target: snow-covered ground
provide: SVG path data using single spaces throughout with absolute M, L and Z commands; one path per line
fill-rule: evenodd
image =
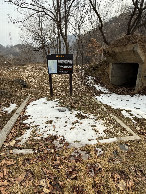
M 10 104 L 10 106 L 8 107 L 4 107 L 3 110 L 5 112 L 10 113 L 17 108 L 17 105 L 15 104 Z
M 88 76 L 88 79 L 86 83 L 88 84 L 86 85 L 93 86 L 97 89 L 96 90 L 100 91 L 104 93 L 110 93 L 110 91 L 104 87 L 103 87 L 99 84 L 95 85 L 94 82 L 94 78 L 90 76 Z
M 111 93 L 106 90 L 99 85 L 94 85 L 96 89 L 105 93 L 95 97 L 96 99 L 104 104 L 106 104 L 110 106 L 115 109 L 119 109 L 123 110 L 121 112 L 125 117 L 129 117 L 130 118 L 135 122 L 133 118 L 135 117 L 139 118 L 143 118 L 146 119 L 146 96 L 144 95 L 136 95 L 132 96 L 128 95 L 120 95 L 113 93 Z
M 135 122 L 134 117 L 141 118 L 142 118 L 146 119 L 146 96 L 144 95 L 137 95 L 137 94 L 133 96 L 127 95 L 120 95 L 113 93 L 112 93 L 107 89 L 106 88 L 101 86 L 100 84 L 96 85 L 94 83 L 94 78 L 90 76 L 88 78 L 87 84 L 91 86 L 94 86 L 96 89 L 97 90 L 103 93 L 103 94 L 100 95 L 95 97 L 96 99 L 104 104 L 108 105 L 115 109 L 121 109 L 121 113 L 126 117 L 130 118 L 133 122 Z
M 146 96 L 138 95 L 131 96 L 129 95 L 118 95 L 113 93 L 111 94 L 101 94 L 100 96 L 96 96 L 96 99 L 104 104 L 106 104 L 110 106 L 115 109 L 119 109 L 123 110 L 122 113 L 125 117 L 129 117 L 130 119 L 131 115 L 133 117 L 143 118 L 146 119 Z
M 104 87 L 102 87 L 99 83 L 98 85 L 94 85 L 94 87 L 97 88 L 95 89 L 104 93 L 110 93 L 110 91 Z
M 62 107 L 60 107 L 58 101 L 47 101 L 46 98 L 42 98 L 38 100 L 31 103 L 27 106 L 26 113 L 29 117 L 23 122 L 30 124 L 31 128 L 25 132 L 25 134 L 17 139 L 17 140 L 21 140 L 21 144 L 25 143 L 30 136 L 31 136 L 31 132 L 36 129 L 36 133 L 41 135 L 41 137 L 46 137 L 50 134 L 52 135 L 56 135 L 61 138 L 64 137 L 67 142 L 74 146 L 78 147 L 83 146 L 87 144 L 96 144 L 97 142 L 97 138 L 106 136 L 105 135 L 104 131 L 106 128 L 104 122 L 105 121 L 99 120 L 92 115 L 84 114 L 82 112 L 74 111 L 75 110 L 70 111 L 66 108 Z M 83 117 L 81 120 L 79 116 Z

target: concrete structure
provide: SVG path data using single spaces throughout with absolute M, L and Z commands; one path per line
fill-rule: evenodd
M 125 46 L 109 47 L 110 48 L 106 49 L 106 53 L 105 55 L 107 59 L 110 63 L 109 75 L 111 83 L 114 85 L 122 86 L 135 87 L 135 89 L 136 91 L 142 89 L 145 85 L 146 87 L 146 51 L 145 53 L 146 44 L 145 47 L 138 44 L 129 44 Z

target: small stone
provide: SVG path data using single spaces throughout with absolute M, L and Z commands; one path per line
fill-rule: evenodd
M 117 150 L 114 150 L 113 153 L 115 157 L 119 156 L 119 154 Z
M 128 151 L 128 146 L 125 144 L 119 144 L 120 149 L 124 151 Z
M 20 78 L 16 79 L 15 78 L 14 83 L 15 83 L 20 85 L 21 87 L 26 88 L 28 87 L 28 84 L 26 83 L 27 82 L 22 79 L 18 79 Z
M 65 112 L 66 110 L 66 108 L 59 108 L 58 111 L 61 112 Z
M 91 127 L 96 127 L 96 125 L 91 125 Z

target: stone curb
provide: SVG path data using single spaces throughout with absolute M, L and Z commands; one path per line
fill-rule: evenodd
M 102 109 L 106 112 L 108 112 L 108 113 L 111 117 L 112 118 L 116 120 L 116 122 L 120 124 L 121 126 L 122 127 L 126 129 L 126 131 L 127 131 L 133 135 L 131 137 L 131 135 L 123 137 L 116 137 L 107 139 L 99 140 L 100 143 L 110 143 L 118 141 L 123 141 L 136 140 L 140 140 L 141 138 L 131 130 L 129 126 L 127 126 L 124 122 L 114 115 L 110 113 L 109 112 L 106 108 L 105 108 L 103 104 L 97 100 L 98 99 L 93 98 L 97 103 L 101 105 L 101 109 Z
M 20 114 L 23 110 L 25 107 L 27 103 L 30 98 L 30 94 L 26 99 L 20 106 L 16 111 L 14 114 L 3 128 L 0 132 L 0 150 L 2 146 L 7 137 L 7 136 L 10 132 L 18 118 Z

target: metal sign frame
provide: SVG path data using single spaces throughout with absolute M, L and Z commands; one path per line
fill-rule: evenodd
M 48 55 L 47 57 L 48 73 L 51 74 L 72 74 L 73 72 L 73 54 L 50 54 L 52 55 Z
M 50 54 L 52 55 L 47 55 L 47 64 L 49 77 L 50 91 L 50 95 L 53 96 L 52 77 L 52 74 L 69 74 L 70 90 L 70 94 L 72 97 L 72 82 L 73 66 L 73 54 Z

